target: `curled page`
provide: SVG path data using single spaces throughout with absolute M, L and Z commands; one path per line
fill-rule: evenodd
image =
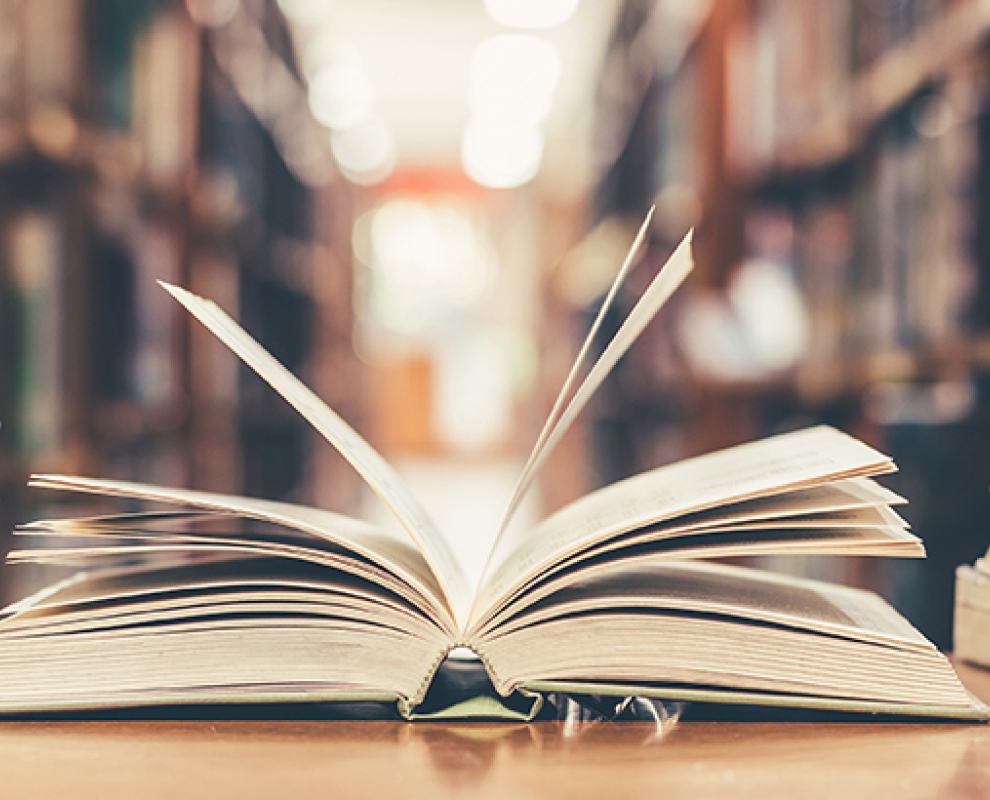
M 693 268 L 691 249 L 693 230 L 688 233 L 651 283 L 565 407 L 565 402 L 603 318 L 621 283 L 627 275 L 644 240 L 652 219 L 652 208 L 638 234 L 613 284 L 583 345 L 521 475 L 500 526 L 496 544 L 506 529 L 521 500 L 548 456 L 610 371 Z
M 386 504 L 414 540 L 439 582 L 455 619 L 461 624 L 471 604 L 472 594 L 468 581 L 443 535 L 395 471 L 374 448 L 311 390 L 278 361 L 217 305 L 184 289 L 159 281 L 168 292 L 286 400 L 322 435 L 342 454 Z
M 410 586 L 426 603 L 443 628 L 453 630 L 454 622 L 450 611 L 443 602 L 443 593 L 435 574 L 428 566 L 420 550 L 401 532 L 379 529 L 363 521 L 321 509 L 268 500 L 184 489 L 168 488 L 139 483 L 56 475 L 33 475 L 28 485 L 32 487 L 127 498 L 185 506 L 216 513 L 226 513 L 276 524 L 323 540 L 372 562 Z M 193 518 L 194 514 L 170 512 L 120 515 L 113 517 L 45 521 L 19 526 L 15 533 L 31 533 L 48 529 L 72 537 L 80 526 L 106 534 L 140 529 L 142 521 Z

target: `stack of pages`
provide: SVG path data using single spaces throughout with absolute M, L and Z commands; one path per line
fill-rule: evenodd
M 955 604 L 953 626 L 953 647 L 955 655 L 960 659 L 990 668 L 990 560 L 989 554 L 977 560 L 973 566 L 963 565 L 957 568 L 956 573 Z
M 529 702 L 504 705 L 487 698 L 458 698 L 446 712 L 457 716 L 535 715 L 546 692 L 609 695 L 984 720 L 988 711 L 962 687 L 946 658 L 889 606 L 872 593 L 708 561 L 712 558 L 761 554 L 834 554 L 921 557 L 924 548 L 891 507 L 903 501 L 870 478 L 895 469 L 888 457 L 827 426 L 798 431 L 662 467 L 587 495 L 528 530 L 512 525 L 513 513 L 543 462 L 603 378 L 691 269 L 690 236 L 678 248 L 596 362 L 579 378 L 590 344 L 649 227 L 648 218 L 605 303 L 510 499 L 479 586 L 470 585 L 449 544 L 391 467 L 362 438 L 215 305 L 176 287 L 166 287 L 176 299 L 300 412 L 348 459 L 395 514 L 403 529 L 395 533 L 328 511 L 282 503 L 115 481 L 51 475 L 33 477 L 35 487 L 150 503 L 139 513 L 41 521 L 16 531 L 40 546 L 12 551 L 10 561 L 78 566 L 79 575 L 8 607 L 0 620 L 0 712 L 16 713 L 211 703 L 388 701 L 413 718 L 450 651 L 467 647 L 481 659 L 498 696 Z

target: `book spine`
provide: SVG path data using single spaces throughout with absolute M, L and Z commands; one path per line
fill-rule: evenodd
M 30 463 L 40 464 L 55 457 L 63 440 L 62 402 L 64 394 L 61 338 L 62 303 L 59 290 L 62 275 L 60 245 L 56 220 L 44 211 L 25 210 L 8 221 L 4 234 L 7 263 L 12 284 L 15 346 L 14 363 L 15 374 L 13 420 L 16 452 Z

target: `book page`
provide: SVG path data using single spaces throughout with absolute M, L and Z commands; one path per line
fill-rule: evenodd
M 680 558 L 762 553 L 778 555 L 813 549 L 814 554 L 862 554 L 863 540 L 849 536 L 850 528 L 867 527 L 883 529 L 880 536 L 870 540 L 871 555 L 923 556 L 925 552 L 920 540 L 908 533 L 890 533 L 907 527 L 907 523 L 888 506 L 907 501 L 868 478 L 853 478 L 719 506 L 712 509 L 678 516 L 673 519 L 611 538 L 559 560 L 507 596 L 502 597 L 493 619 L 475 619 L 472 631 L 482 625 L 487 628 L 570 581 L 583 579 L 576 573 L 583 563 L 594 569 L 606 569 L 611 561 L 641 560 L 649 557 Z M 811 539 L 802 538 L 801 528 L 813 528 L 818 535 Z M 644 545 L 664 541 L 661 547 L 649 548 Z M 835 530 L 836 536 L 826 537 L 821 535 Z M 700 540 L 688 540 L 687 536 L 702 536 Z M 553 579 L 561 574 L 563 582 Z
M 414 700 L 426 690 L 425 678 L 449 644 L 449 636 L 409 605 L 368 582 L 279 559 L 255 559 L 191 565 L 177 569 L 135 570 L 78 577 L 6 610 L 0 625 L 0 708 L 44 710 L 185 703 L 360 700 L 394 700 L 397 694 Z
M 189 563 L 184 565 L 160 567 L 129 567 L 80 573 L 37 594 L 14 603 L 1 611 L 0 630 L 8 634 L 17 629 L 35 635 L 69 631 L 98 620 L 102 628 L 112 624 L 131 627 L 145 621 L 153 622 L 200 615 L 198 608 L 207 603 L 223 604 L 233 613 L 265 613 L 255 604 L 283 599 L 288 592 L 302 601 L 351 609 L 361 609 L 365 617 L 373 620 L 377 609 L 387 608 L 402 615 L 404 627 L 417 629 L 427 634 L 435 633 L 435 628 L 420 612 L 417 603 L 409 603 L 379 585 L 345 573 L 331 573 L 313 564 L 279 558 L 252 558 Z M 138 614 L 151 612 L 152 618 L 138 621 Z
M 176 489 L 129 482 L 54 475 L 35 475 L 28 484 L 32 487 L 137 499 L 144 501 L 174 504 L 228 513 L 272 523 L 306 533 L 355 553 L 387 570 L 415 589 L 419 595 L 428 600 L 440 624 L 451 632 L 456 628 L 436 578 L 412 543 L 399 535 L 346 516 L 311 507 L 266 500 L 184 489 Z M 42 522 L 34 524 L 40 528 L 50 525 L 72 536 L 73 520 L 48 523 Z M 121 525 L 126 527 L 129 517 L 123 515 Z M 33 526 L 26 526 L 25 532 L 30 534 Z M 103 527 L 109 527 L 109 517 Z M 78 525 L 85 526 L 85 519 Z
M 888 520 L 895 519 L 907 525 L 890 507 L 906 504 L 906 500 L 870 478 L 852 478 L 813 486 L 806 489 L 790 491 L 735 503 L 729 503 L 704 511 L 679 517 L 676 522 L 677 527 L 687 524 L 726 524 L 736 521 L 777 520 L 785 518 L 856 510 L 882 508 L 883 517 Z
M 665 549 L 691 545 L 695 537 L 710 538 L 719 534 L 753 532 L 754 537 L 776 536 L 785 546 L 803 531 L 819 534 L 829 530 L 862 528 L 907 530 L 907 524 L 899 515 L 884 506 L 792 516 L 730 519 L 720 524 L 711 521 L 680 524 L 680 520 L 636 530 L 629 533 L 608 539 L 556 563 L 550 570 L 600 556 L 615 550 L 636 547 L 655 542 L 663 542 Z M 918 543 L 918 556 L 925 554 L 919 538 L 909 533 L 911 541 Z M 540 574 L 540 580 L 550 572 Z
M 478 595 L 471 618 L 482 619 L 490 607 L 535 576 L 573 554 L 615 536 L 693 512 L 835 480 L 879 474 L 895 469 L 890 459 L 857 440 L 825 425 L 734 447 L 672 464 L 622 481 L 588 495 L 561 509 L 529 532 L 514 532 L 500 541 Z
M 603 320 L 605 314 L 641 247 L 652 219 L 652 208 L 638 234 L 586 338 L 520 477 L 501 524 L 495 546 L 505 531 L 523 497 L 546 459 L 615 365 L 694 267 L 691 249 L 693 231 L 689 231 L 643 294 L 566 406 L 564 404 Z
M 309 421 L 351 464 L 391 510 L 418 546 L 436 577 L 455 619 L 463 622 L 470 607 L 472 594 L 468 581 L 452 550 L 437 527 L 395 471 L 374 448 L 337 414 L 214 303 L 175 286 L 159 282 L 167 291 Z
M 623 686 L 627 694 L 638 694 L 640 687 L 666 685 L 676 689 L 722 687 L 738 691 L 761 691 L 806 697 L 938 706 L 978 710 L 943 655 L 875 594 L 739 568 L 688 564 L 628 569 L 555 597 L 514 624 L 491 632 L 478 643 L 498 689 L 503 692 L 521 684 L 546 691 L 551 683 L 591 684 Z
M 932 646 L 901 617 L 871 593 L 827 583 L 748 568 L 699 562 L 641 564 L 631 563 L 565 588 L 520 613 L 492 632 L 497 635 L 545 620 L 595 610 L 606 611 L 630 607 L 723 614 L 759 621 L 780 623 L 813 631 L 886 643 L 891 642 L 928 649 Z
M 326 586 L 333 587 L 359 577 L 365 585 L 375 587 L 378 593 L 386 593 L 403 600 L 412 608 L 416 609 L 421 620 L 452 636 L 450 623 L 443 624 L 446 614 L 427 598 L 373 562 L 364 561 L 348 551 L 335 548 L 323 549 L 213 537 L 175 537 L 165 541 L 157 539 L 138 541 L 114 535 L 88 536 L 99 541 L 76 544 L 10 551 L 7 563 L 62 566 L 99 574 L 122 570 L 176 570 L 176 580 L 180 580 L 179 571 L 191 563 L 218 570 L 230 565 L 248 561 L 314 566 L 322 571 Z M 173 587 L 177 592 L 186 589 L 181 583 Z
M 485 616 L 476 620 L 469 630 L 472 634 L 499 626 L 502 621 L 569 587 L 634 566 L 708 559 L 773 555 L 803 555 L 925 557 L 924 547 L 918 538 L 900 526 L 872 527 L 783 528 L 767 527 L 745 527 L 709 530 L 675 540 L 649 540 L 609 552 L 589 552 L 556 565 L 502 598 Z

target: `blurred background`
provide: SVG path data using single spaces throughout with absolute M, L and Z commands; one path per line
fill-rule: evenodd
M 902 470 L 885 483 L 911 499 L 904 513 L 930 549 L 927 562 L 764 558 L 763 565 L 877 589 L 944 648 L 950 647 L 953 569 L 985 552 L 990 532 L 990 2 L 973 0 L 0 0 L 0 531 L 31 518 L 74 510 L 24 486 L 30 472 L 57 471 L 287 499 L 382 519 L 354 472 L 287 405 L 173 304 L 154 282 L 163 278 L 215 299 L 401 469 L 476 574 L 516 475 L 644 213 L 658 207 L 647 253 L 620 297 L 611 329 L 689 227 L 696 227 L 696 272 L 628 354 L 549 462 L 523 516 L 532 519 L 597 486 L 693 454 L 817 422 L 836 424 L 894 456 Z M 39 567 L 0 570 L 0 597 L 10 601 L 54 577 Z

